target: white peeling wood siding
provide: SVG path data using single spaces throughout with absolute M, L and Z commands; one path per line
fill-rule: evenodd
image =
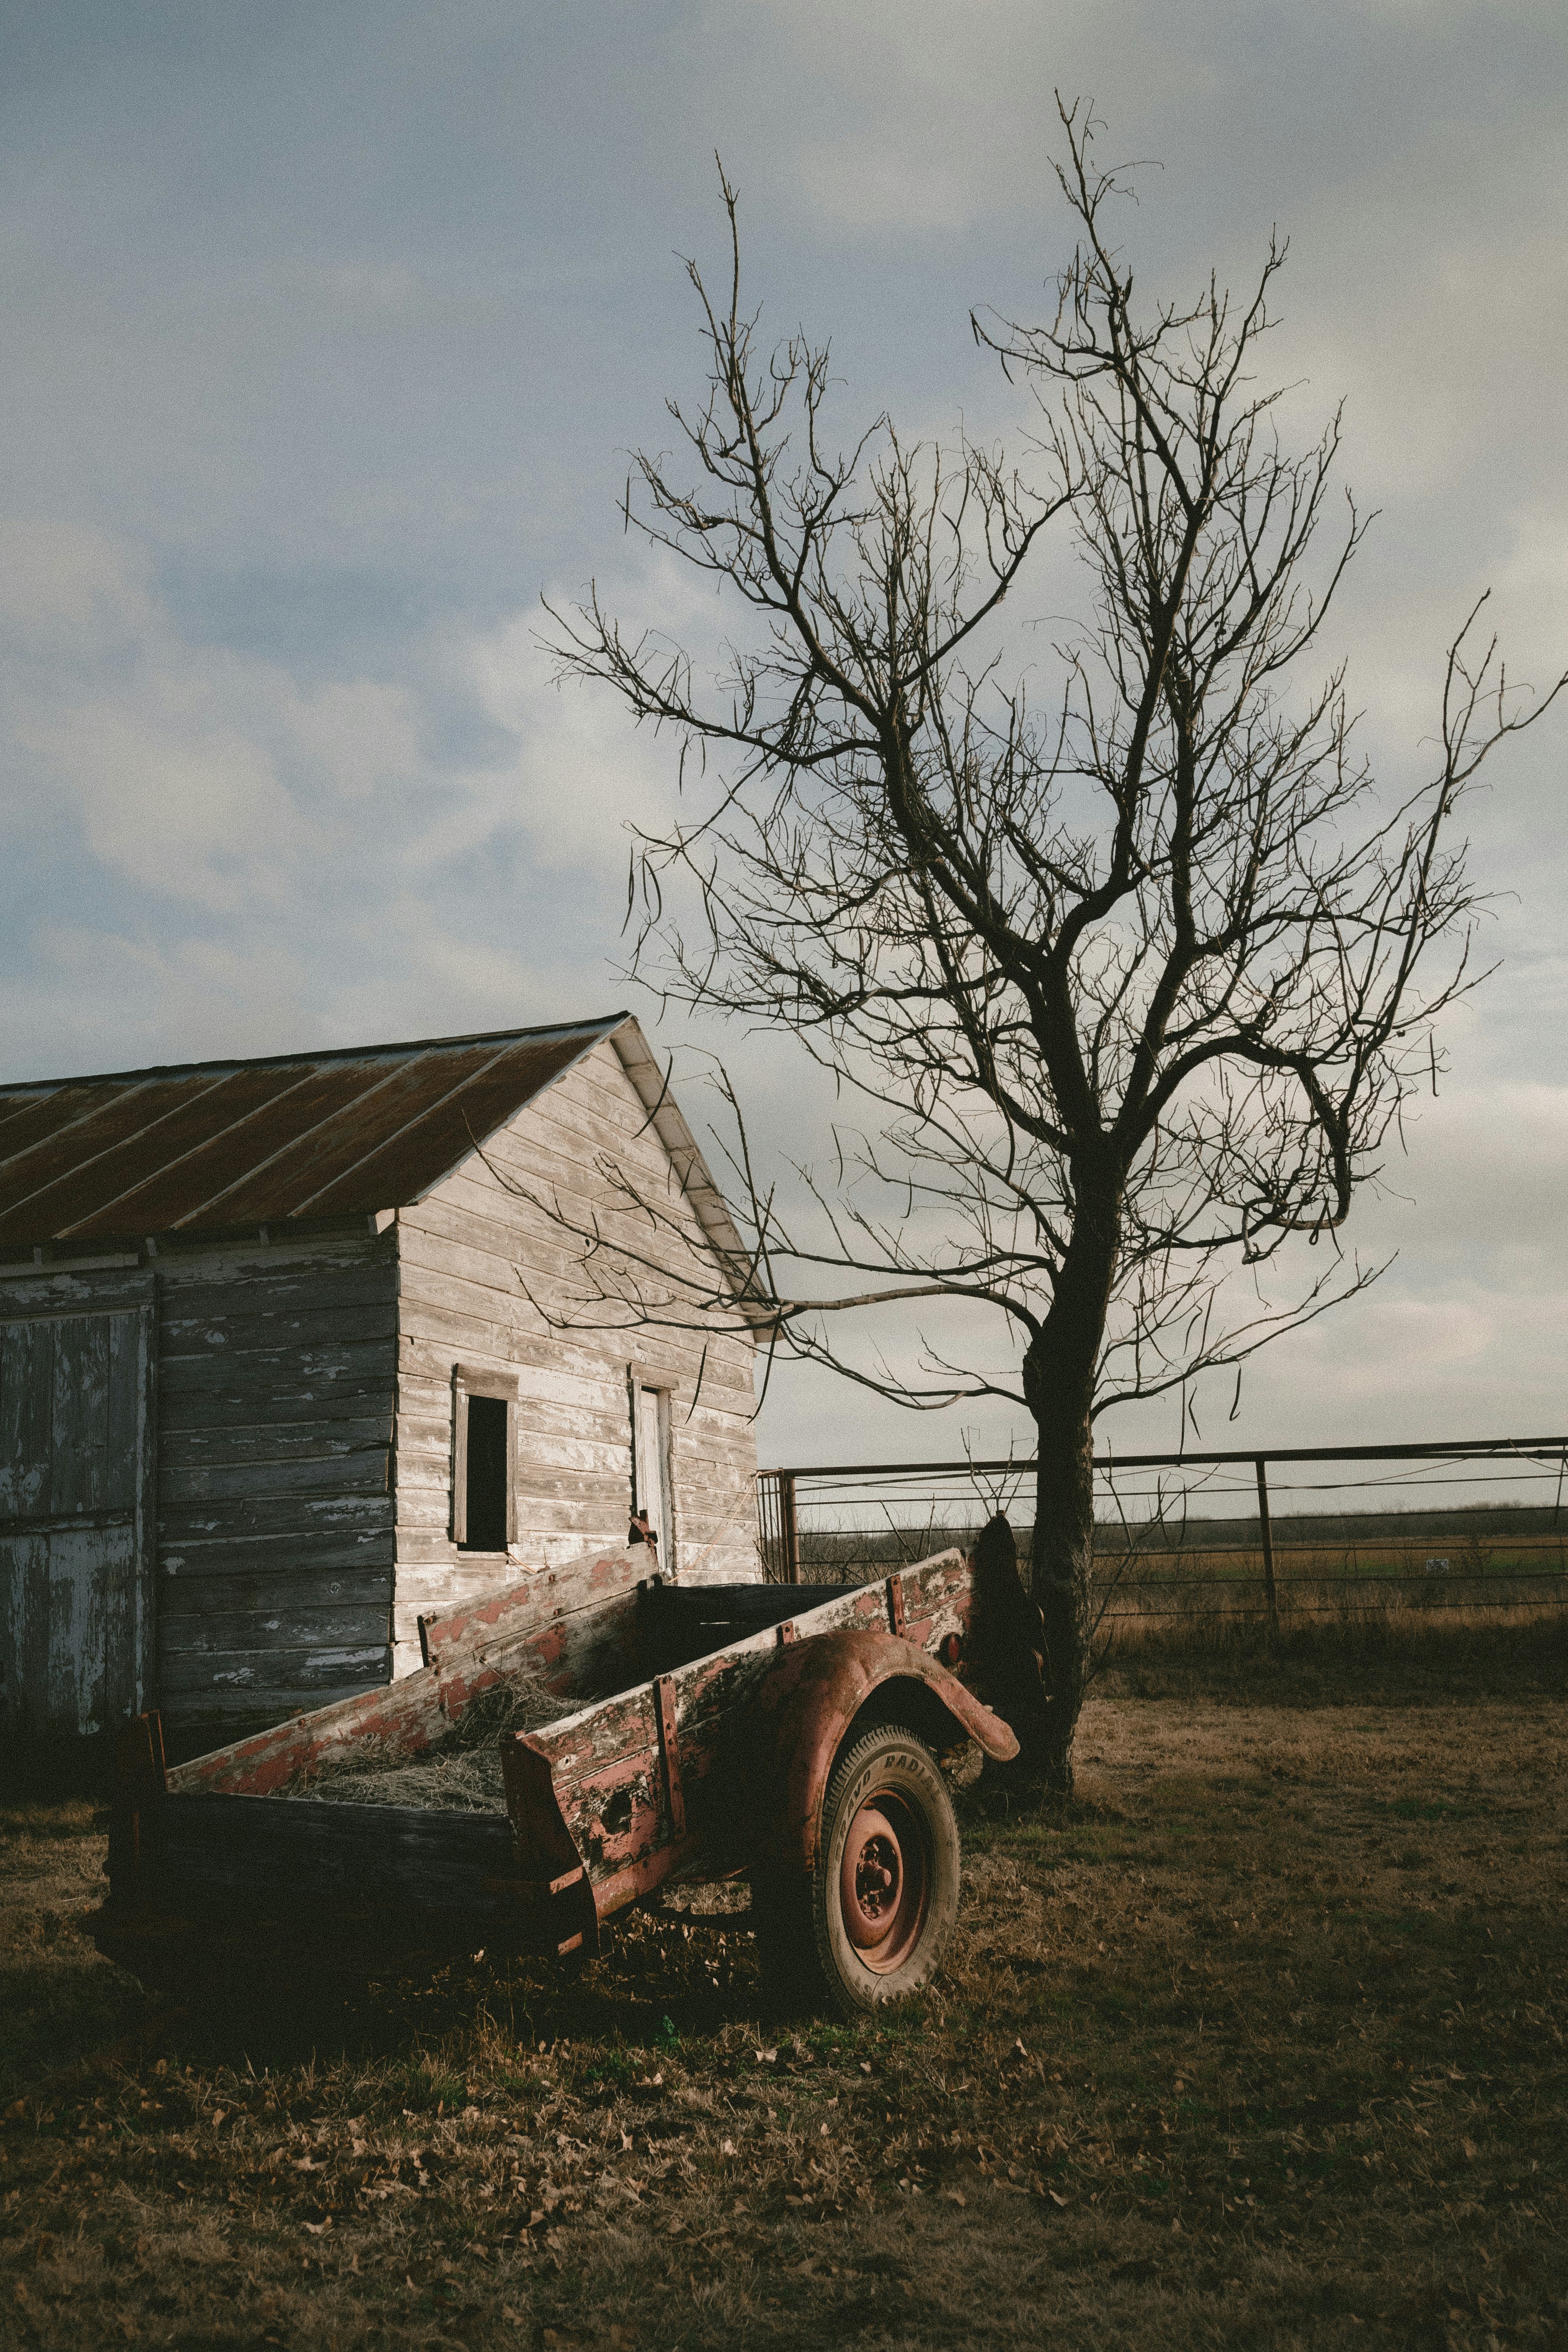
M 713 1256 L 614 1042 L 601 1041 L 419 1203 L 398 1212 L 398 1360 L 395 1477 L 397 1673 L 419 1664 L 416 1620 L 493 1587 L 523 1568 L 547 1568 L 595 1545 L 624 1543 L 633 1492 L 628 1371 L 669 1392 L 675 1567 L 682 1580 L 753 1580 L 759 1573 L 754 1537 L 753 1343 L 746 1333 L 710 1333 L 692 1332 L 552 1330 L 543 1312 L 564 1313 L 581 1297 L 580 1246 L 546 1213 L 508 1190 L 508 1181 L 548 1198 L 556 1192 L 574 1218 L 595 1209 L 608 1224 L 618 1213 L 600 1161 L 609 1160 L 680 1213 L 684 1237 L 659 1244 L 672 1267 L 700 1255 L 710 1280 Z M 454 1367 L 459 1363 L 517 1377 L 517 1538 L 508 1561 L 460 1552 L 450 1538 Z

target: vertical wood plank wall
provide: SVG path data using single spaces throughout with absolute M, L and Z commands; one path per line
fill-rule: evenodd
M 107 1311 L 18 1311 L 0 1289 L 0 1737 L 27 1741 L 86 1736 L 117 1724 L 142 1704 L 153 1685 L 151 1536 L 152 1466 L 146 1420 L 153 1404 L 154 1331 L 149 1284 L 147 1297 Z
M 391 1234 L 160 1257 L 159 1685 L 165 1720 L 184 1753 L 388 1678 L 395 1538 L 390 1457 L 395 1409 L 396 1251 Z
M 395 1378 L 395 1250 L 392 1235 L 166 1250 L 142 1271 L 84 1270 L 3 1282 L 0 1312 L 10 1318 L 112 1312 L 156 1301 L 156 1523 L 152 1574 L 156 1695 L 174 1751 L 186 1754 L 388 1677 L 394 1549 L 390 1461 Z
M 694 1332 L 552 1330 L 540 1307 L 558 1315 L 583 1297 L 576 1245 L 535 1206 L 508 1192 L 503 1179 L 616 1223 L 614 1192 L 595 1162 L 608 1158 L 679 1213 L 686 1238 L 657 1244 L 669 1264 L 712 1261 L 696 1218 L 681 1199 L 668 1154 L 611 1042 L 602 1042 L 513 1119 L 470 1160 L 397 1220 L 399 1294 L 395 1628 L 398 1674 L 418 1665 L 416 1619 L 486 1591 L 525 1569 L 552 1566 L 597 1544 L 624 1543 L 631 1498 L 631 1433 L 627 1373 L 670 1391 L 675 1564 L 681 1578 L 720 1582 L 759 1576 L 754 1528 L 753 1347 L 748 1334 L 709 1336 Z M 454 1367 L 458 1361 L 518 1375 L 517 1539 L 508 1559 L 459 1552 L 450 1538 Z
M 160 1475 L 157 1479 L 157 1679 L 165 1718 L 184 1750 L 226 1738 L 388 1678 L 393 1577 L 393 1481 L 390 1471 L 397 1329 L 397 1260 L 390 1236 L 160 1258 Z

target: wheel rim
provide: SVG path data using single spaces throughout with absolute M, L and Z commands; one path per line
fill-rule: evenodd
M 919 1942 L 929 1904 L 930 1869 L 924 1829 L 913 1810 L 891 1790 L 880 1790 L 867 1798 L 852 1820 L 843 1852 L 839 1886 L 841 1912 L 846 1931 L 862 1964 L 876 1973 L 889 1973 L 904 1964 Z

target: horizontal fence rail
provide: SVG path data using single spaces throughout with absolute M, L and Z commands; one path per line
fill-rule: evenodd
M 1568 1437 L 1550 1436 L 1096 1457 L 1096 1616 L 1105 1638 L 1260 1625 L 1477 1612 L 1528 1617 L 1568 1604 L 1568 1528 L 1563 1512 Z M 956 1544 L 967 1549 L 995 1509 L 1006 1510 L 1026 1562 L 1033 1544 L 1034 1461 L 994 1460 L 795 1466 L 758 1474 L 759 1550 L 764 1575 L 777 1582 L 858 1582 L 887 1573 L 889 1564 Z

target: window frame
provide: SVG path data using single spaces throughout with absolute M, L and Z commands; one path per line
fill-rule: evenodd
M 679 1538 L 674 1456 L 674 1390 L 668 1378 L 633 1362 L 627 1365 L 627 1394 L 630 1431 L 632 1514 L 645 1507 L 643 1488 L 646 1467 L 641 1456 L 639 1404 L 644 1392 L 657 1399 L 655 1412 L 658 1453 L 655 1468 L 659 1486 L 659 1572 L 674 1579 Z
M 518 1375 L 458 1362 L 453 1366 L 453 1434 L 449 1538 L 455 1548 L 467 1550 L 471 1558 L 492 1559 L 508 1558 L 517 1540 L 517 1411 L 519 1396 Z M 505 1549 L 478 1551 L 467 1546 L 468 1498 L 468 1402 L 473 1396 L 500 1401 L 506 1404 Z

